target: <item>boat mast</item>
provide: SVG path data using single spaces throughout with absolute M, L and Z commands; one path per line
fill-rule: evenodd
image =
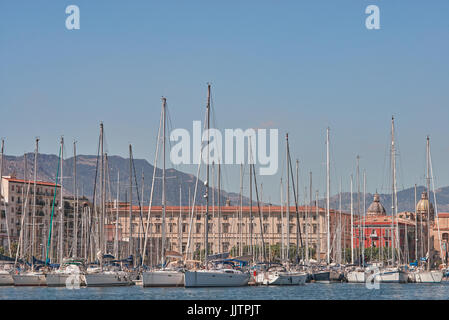
M 221 226 L 221 196 L 220 198 L 221 192 L 221 169 L 220 162 L 218 162 L 218 207 L 218 245 L 219 253 L 223 252 L 222 251 L 222 247 L 221 236 L 222 236 L 221 231 L 222 233 Z
M 166 98 L 162 97 L 163 121 L 163 140 L 162 138 L 163 145 L 162 149 L 163 153 L 163 157 L 162 186 L 162 229 L 161 256 L 161 260 L 162 268 L 166 267 L 165 266 L 165 260 L 166 238 Z
M 178 246 L 179 252 L 182 256 L 183 252 L 182 247 L 182 185 L 180 182 L 179 187 L 179 208 L 178 227 Z
M 329 127 L 327 128 L 326 141 L 326 145 L 327 151 L 326 156 L 327 162 L 326 160 L 327 174 L 327 185 L 326 200 L 327 222 L 327 264 L 330 264 L 330 164 L 329 143 Z
M 283 261 L 285 258 L 285 247 L 284 243 L 285 241 L 284 236 L 285 232 L 284 227 L 284 212 L 283 191 L 283 182 L 281 177 L 280 182 L 280 198 L 281 206 L 280 210 L 281 224 L 281 260 Z
M 128 248 L 128 257 L 132 255 L 132 238 L 133 234 L 132 213 L 132 146 L 133 145 L 129 144 L 129 192 L 128 190 L 129 198 L 129 211 L 128 215 L 129 227 Z
M 4 139 L 1 139 L 1 152 L 0 157 L 1 155 L 0 162 L 0 203 L 1 205 L 2 193 L 2 188 L 3 166 L 4 146 Z M 9 228 L 7 210 L 5 201 L 3 198 L 3 203 L 5 214 L 6 230 L 7 228 L 8 244 L 9 256 L 12 257 L 11 244 L 10 232 Z
M 414 196 L 415 202 L 414 200 L 415 212 L 415 260 L 417 263 L 418 265 L 418 235 L 417 230 L 418 230 L 417 226 L 418 222 L 417 215 L 417 186 L 415 183 L 414 188 Z
M 289 160 L 288 139 L 288 132 L 286 135 L 286 146 L 287 144 L 286 153 L 287 173 L 287 178 L 286 195 L 287 199 L 286 210 L 286 223 L 287 227 L 286 234 L 286 240 L 287 244 L 286 253 L 286 259 L 289 260 L 290 256 L 289 257 L 290 241 L 290 194 L 289 192 L 290 188 L 289 184 L 290 180 L 289 172 L 290 174 L 289 167 Z
M 395 180 L 396 176 L 395 167 L 395 154 L 394 133 L 394 118 L 392 115 L 391 126 L 391 152 L 392 174 L 392 208 L 391 229 L 391 236 L 392 258 L 392 265 L 394 265 L 395 261 L 395 236 L 394 232 L 395 216 Z
M 150 221 L 151 219 L 151 212 L 154 192 L 154 188 L 156 175 L 157 164 L 159 153 L 160 138 L 160 134 L 164 117 L 163 116 L 163 105 L 162 107 L 160 118 L 160 123 L 159 125 L 157 138 L 155 158 L 153 167 L 153 171 L 151 189 L 149 204 L 147 218 L 147 222 L 145 230 L 145 235 L 143 251 L 142 266 L 145 262 L 145 258 L 147 249 L 148 233 L 151 229 Z M 150 267 L 152 264 L 153 242 L 153 238 L 151 238 L 150 250 Z M 190 201 L 190 195 L 189 198 Z M 188 250 L 188 245 L 187 248 Z
M 118 232 L 119 212 L 119 200 L 120 180 L 120 172 L 118 169 L 117 185 L 117 189 L 116 208 L 116 217 L 114 242 L 114 257 L 115 255 L 116 259 L 119 259 L 118 254 L 119 250 L 118 249 Z
M 205 266 L 208 270 L 208 264 L 209 242 L 208 244 L 209 232 L 209 167 L 210 145 L 210 112 L 211 90 L 211 86 L 208 82 L 207 108 L 207 152 L 206 175 L 206 192 L 205 196 L 206 200 L 205 224 Z
M 351 223 L 351 264 L 354 264 L 354 245 L 353 222 L 353 176 L 351 173 L 350 180 L 350 205 Z
M 306 251 L 307 253 L 307 257 L 306 261 L 309 262 L 309 245 L 308 241 L 309 235 L 308 231 L 310 223 L 309 211 L 312 216 L 312 172 L 309 172 L 310 177 L 309 192 L 309 209 L 307 212 L 306 229 L 306 241 L 307 247 Z
M 74 177 L 73 181 L 74 207 L 74 228 L 73 232 L 74 240 L 74 247 L 72 255 L 73 257 L 77 257 L 78 255 L 78 195 L 77 190 L 76 169 L 77 164 L 76 151 L 76 142 L 75 140 L 73 144 L 74 150 L 73 178 Z
M 430 225 L 431 221 L 430 214 L 430 204 L 431 206 L 430 199 L 430 163 L 429 159 L 430 151 L 430 140 L 429 136 L 427 136 L 426 143 L 426 168 L 427 166 L 426 173 L 427 195 L 428 202 L 427 211 L 427 265 L 427 271 L 430 271 L 431 259 L 430 237 Z
M 36 190 L 37 170 L 37 157 L 39 148 L 38 143 L 39 145 L 39 138 L 36 138 L 35 144 L 36 143 L 34 158 L 34 169 L 33 196 L 33 201 L 32 222 L 32 256 L 35 256 L 35 246 L 36 238 L 35 240 L 36 233 L 36 229 L 35 225 L 36 225 L 35 221 L 36 213 Z
M 363 220 L 362 239 L 362 262 L 363 268 L 365 265 L 365 245 L 366 217 L 366 173 L 364 169 L 363 174 Z
M 319 264 L 321 260 L 321 221 L 319 211 L 318 200 L 319 196 L 319 192 L 317 189 L 316 192 L 315 199 L 316 197 L 315 204 L 316 214 L 318 226 L 318 230 L 317 239 L 318 237 L 317 246 L 317 253 L 316 257 Z
M 239 220 L 239 235 L 240 239 L 239 244 L 240 242 L 239 249 L 239 255 L 242 256 L 243 254 L 243 222 L 242 224 L 243 218 L 243 164 L 240 164 L 240 201 Z
M 249 163 L 249 187 L 250 199 L 250 203 L 249 208 L 250 206 L 249 219 L 249 250 L 251 257 L 252 262 L 254 259 L 253 237 L 253 224 L 252 205 L 252 176 L 251 163 Z
M 100 206 L 101 210 L 100 219 L 100 224 L 97 230 L 99 233 L 99 242 L 98 246 L 100 255 L 99 259 L 100 261 L 100 267 L 102 271 L 103 269 L 103 256 L 104 252 L 102 251 L 103 247 L 103 243 L 104 239 L 103 240 L 104 235 L 103 230 L 104 222 L 103 197 L 104 197 L 103 193 L 104 183 L 103 179 L 104 173 L 104 127 L 102 121 L 100 124 L 100 144 L 101 160 L 100 183 Z
M 63 190 L 63 165 L 64 159 L 63 161 L 64 155 L 63 151 L 64 149 L 64 139 L 65 138 L 61 137 L 61 151 L 60 172 L 61 172 L 60 179 L 61 184 L 60 197 L 60 218 L 59 239 L 59 256 L 58 260 L 61 264 L 63 259 L 64 238 L 63 234 L 64 226 L 64 215 Z

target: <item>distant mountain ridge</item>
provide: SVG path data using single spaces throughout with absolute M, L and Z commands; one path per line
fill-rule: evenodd
M 415 193 L 414 186 L 397 192 L 398 204 L 398 212 L 409 211 L 414 213 L 415 207 Z M 438 212 L 449 212 L 449 187 L 443 187 L 435 190 Z M 391 214 L 392 200 L 391 194 L 379 194 L 380 198 L 380 201 L 386 210 L 387 214 Z M 342 211 L 350 212 L 350 192 L 342 193 Z M 330 197 L 330 205 L 331 209 L 339 209 L 339 194 Z M 358 194 L 353 192 L 353 209 L 356 215 L 358 211 Z M 370 193 L 367 193 L 365 198 L 366 208 L 373 202 L 374 194 Z M 421 198 L 421 193 L 427 189 L 423 186 L 417 186 L 417 203 Z M 360 212 L 363 213 L 363 193 L 360 193 Z M 435 208 L 434 200 L 434 196 L 433 192 L 430 192 L 430 200 Z M 319 200 L 319 205 L 325 207 L 326 203 L 324 198 Z
M 181 187 L 181 205 L 189 205 L 189 188 L 191 199 L 194 195 L 196 176 L 171 168 L 166 170 L 167 205 L 180 205 L 180 185 Z M 118 156 L 108 156 L 108 161 L 110 172 L 107 192 L 114 201 L 117 196 L 117 183 L 118 172 L 120 172 L 120 201 L 127 201 L 129 191 L 129 159 Z M 79 195 L 84 195 L 91 200 L 93 195 L 97 160 L 97 156 L 87 155 L 77 155 L 77 183 Z M 133 170 L 132 174 L 133 178 L 133 203 L 137 204 L 142 195 L 142 172 L 144 176 L 144 205 L 148 205 L 154 166 L 142 159 L 134 159 L 135 175 Z M 58 163 L 58 155 L 38 154 L 37 160 L 37 180 L 55 182 Z M 24 176 L 24 156 L 9 156 L 5 154 L 3 176 L 14 175 L 21 180 Z M 63 159 L 63 187 L 65 195 L 73 195 L 73 170 L 74 158 Z M 162 170 L 157 167 L 153 200 L 153 205 L 161 205 Z M 233 205 L 240 204 L 239 194 L 221 190 L 221 202 L 224 206 L 228 198 Z M 34 175 L 34 153 L 26 154 L 27 179 L 33 180 Z M 206 188 L 201 178 L 198 183 L 197 199 L 196 204 L 206 204 L 204 196 Z M 243 196 L 243 205 L 249 204 L 249 199 Z M 219 196 L 216 189 L 214 195 L 216 202 Z M 136 191 L 135 180 L 137 180 L 139 195 Z M 97 188 L 99 188 L 99 172 L 97 178 Z M 212 190 L 209 201 L 212 202 Z
M 181 184 L 181 205 L 189 205 L 189 188 L 191 197 L 193 196 L 197 176 L 171 168 L 166 170 L 167 198 L 167 205 L 179 205 L 179 188 Z M 108 156 L 110 172 L 110 198 L 115 200 L 117 195 L 116 184 L 118 171 L 120 171 L 120 201 L 127 201 L 129 185 L 129 159 L 118 156 Z M 79 193 L 91 199 L 93 194 L 97 156 L 89 155 L 77 155 L 77 181 Z M 139 196 L 137 196 L 135 185 L 133 185 L 133 203 L 137 204 L 141 194 L 141 185 L 142 171 L 144 175 L 144 205 L 148 205 L 149 199 L 149 193 L 154 167 L 148 161 L 141 159 L 135 159 L 134 163 L 139 191 Z M 39 154 L 37 165 L 37 180 L 55 182 L 58 160 L 57 155 Z M 24 164 L 24 156 L 4 156 L 4 170 L 3 175 L 14 175 L 18 178 L 23 178 Z M 398 191 L 398 212 L 405 211 L 414 211 L 414 187 Z M 72 177 L 73 167 L 73 157 L 64 160 L 63 167 L 63 178 L 65 193 L 69 195 L 73 194 L 73 181 Z M 435 191 L 438 208 L 438 212 L 449 212 L 449 187 L 442 187 Z M 154 205 L 161 205 L 161 182 L 162 169 L 156 168 L 155 190 L 153 200 Z M 229 192 L 221 190 L 221 202 L 224 206 L 228 198 L 232 205 L 239 205 L 240 201 L 239 193 Z M 26 153 L 28 178 L 32 181 L 34 173 L 34 153 Z M 206 187 L 200 178 L 198 186 L 197 204 L 205 204 L 204 196 Z M 380 200 L 389 215 L 391 211 L 391 194 L 380 194 Z M 350 193 L 345 191 L 342 195 L 342 211 L 350 212 Z M 330 197 L 330 208 L 338 210 L 339 206 L 339 194 Z M 367 209 L 372 202 L 374 194 L 367 192 L 365 200 Z M 358 213 L 358 200 L 357 193 L 353 193 L 354 214 Z M 417 189 L 417 202 L 421 198 L 421 194 L 426 188 L 420 185 Z M 326 199 L 320 199 L 318 203 L 320 207 L 326 207 Z M 363 212 L 363 193 L 360 193 L 360 211 Z M 249 205 L 249 199 L 243 196 L 243 205 Z M 430 199 L 433 204 L 433 193 L 431 192 Z M 214 198 L 218 198 L 217 189 Z M 292 200 L 291 205 L 295 205 Z

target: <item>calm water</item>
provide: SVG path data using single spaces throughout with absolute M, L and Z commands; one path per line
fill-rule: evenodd
M 145 288 L 138 286 L 111 288 L 81 288 L 77 290 L 70 290 L 65 288 L 29 287 L 0 287 L 0 300 L 13 299 L 33 300 L 42 299 L 47 300 L 70 299 L 95 300 L 108 299 L 153 300 L 160 299 L 175 300 L 179 299 L 206 300 L 214 299 L 221 300 L 236 300 L 243 299 L 266 300 L 291 299 L 298 300 L 319 299 L 342 300 L 369 300 L 373 299 L 390 300 L 400 299 L 404 300 L 415 299 L 449 300 L 449 282 L 443 282 L 439 284 L 381 284 L 379 289 L 367 289 L 364 284 L 335 283 L 327 284 L 310 283 L 303 286 L 281 287 L 268 287 L 264 286 L 252 287 L 230 288 Z

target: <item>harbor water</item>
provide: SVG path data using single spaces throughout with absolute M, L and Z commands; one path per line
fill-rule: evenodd
M 83 287 L 76 289 L 41 287 L 0 287 L 0 300 L 157 300 L 161 299 L 166 300 L 449 300 L 449 282 L 444 281 L 437 284 L 418 284 L 414 283 L 402 284 L 379 284 L 379 288 L 368 289 L 365 284 L 337 283 L 324 284 L 320 283 L 311 283 L 301 286 L 252 286 L 232 288 L 145 288 L 139 286 L 99 288 L 92 288 Z

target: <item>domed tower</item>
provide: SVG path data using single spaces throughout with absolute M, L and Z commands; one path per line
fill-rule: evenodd
M 385 216 L 386 214 L 385 208 L 383 206 L 380 201 L 380 197 L 378 193 L 377 193 L 374 195 L 374 199 L 370 206 L 368 207 L 367 212 L 367 216 Z
M 430 211 L 430 219 L 433 220 L 434 215 L 434 211 L 433 204 L 430 202 L 429 201 L 428 197 L 427 192 L 423 191 L 421 195 L 421 199 L 417 204 L 416 210 L 418 215 L 422 215 L 423 217 L 427 217 L 427 216 Z M 429 207 L 430 204 L 430 209 Z

